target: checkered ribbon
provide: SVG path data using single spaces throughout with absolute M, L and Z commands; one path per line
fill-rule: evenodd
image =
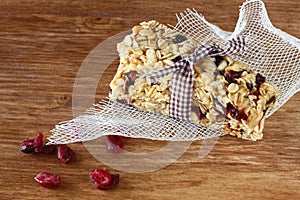
M 161 78 L 171 73 L 174 73 L 173 77 L 171 93 L 170 104 L 170 116 L 175 118 L 179 118 L 184 120 L 191 121 L 191 117 L 190 115 L 193 97 L 194 71 L 193 65 L 198 62 L 203 58 L 207 56 L 221 56 L 239 54 L 244 51 L 246 46 L 244 38 L 238 37 L 229 41 L 228 40 L 229 44 L 227 48 L 223 50 L 218 46 L 214 45 L 210 46 L 203 46 L 196 48 L 194 52 L 188 56 L 176 62 L 172 65 L 160 70 L 155 71 L 151 73 L 144 75 L 140 77 L 148 77 L 152 81 L 156 81 Z

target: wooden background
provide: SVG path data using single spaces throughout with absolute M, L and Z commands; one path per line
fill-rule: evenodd
M 264 140 L 256 142 L 246 141 L 227 136 L 218 139 L 217 144 L 205 159 L 199 159 L 198 154 L 201 141 L 194 142 L 183 156 L 170 166 L 155 172 L 139 174 L 120 172 L 121 179 L 117 188 L 110 191 L 101 191 L 96 189 L 89 182 L 88 174 L 91 169 L 104 167 L 105 165 L 96 160 L 85 148 L 82 144 L 72 144 L 71 147 L 77 152 L 78 160 L 67 165 L 58 163 L 55 155 L 50 156 L 21 154 L 19 144 L 24 138 L 33 137 L 39 132 L 46 134 L 59 122 L 72 118 L 72 90 L 78 69 L 89 52 L 105 39 L 122 31 L 128 30 L 141 21 L 155 19 L 163 23 L 176 25 L 175 15 L 188 7 L 193 7 L 203 14 L 207 20 L 229 31 L 233 31 L 238 15 L 238 8 L 244 0 L 221 1 L 217 0 L 192 0 L 182 1 L 165 0 L 161 1 L 153 0 L 144 1 L 134 0 L 125 1 L 121 0 L 96 1 L 62 0 L 0 0 L 0 151 L 0 199 L 142 199 L 300 199 L 300 93 L 296 94 L 291 100 L 267 120 Z M 265 3 L 271 20 L 275 26 L 295 36 L 300 38 L 300 0 L 266 0 Z M 60 188 L 50 190 L 42 187 L 33 182 L 33 178 L 40 170 L 60 174 L 62 181 Z M 148 152 L 159 148 L 166 143 L 134 139 L 127 142 L 128 150 L 139 152 Z M 98 101 L 109 93 L 108 83 L 112 77 L 117 65 L 116 61 L 107 73 L 103 82 L 99 83 L 96 95 Z M 117 171 L 108 167 L 111 172 Z

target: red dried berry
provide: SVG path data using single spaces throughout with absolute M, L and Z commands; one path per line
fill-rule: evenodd
M 231 103 L 228 103 L 226 109 L 226 115 L 230 114 L 232 117 L 239 121 L 243 120 L 247 121 L 248 117 L 244 112 L 243 110 L 239 110 L 234 107 Z
M 258 98 L 254 99 L 254 101 L 256 104 L 259 99 L 260 94 L 259 90 L 254 90 L 256 91 L 252 92 L 252 95 L 254 95 Z
M 54 152 L 56 148 L 56 145 L 44 145 L 42 148 L 42 153 L 46 154 L 50 154 Z
M 122 136 L 112 135 L 108 135 L 107 138 L 106 142 L 107 150 L 113 153 L 118 153 L 123 151 L 125 146 L 124 143 L 124 139 L 126 139 Z
M 268 100 L 267 105 L 275 102 L 276 101 L 276 97 L 274 96 L 273 96 Z
M 34 139 L 26 139 L 22 141 L 21 146 L 21 152 L 28 154 L 29 154 L 33 153 L 36 147 L 34 144 Z
M 110 174 L 105 170 L 95 169 L 91 171 L 90 174 L 89 173 L 91 183 L 93 183 L 97 189 L 101 189 L 100 190 L 109 185 L 110 185 L 111 181 L 112 180 Z
M 183 41 L 187 40 L 187 37 L 183 35 L 176 35 L 173 39 L 173 43 L 178 44 L 178 43 L 182 43 Z
M 138 75 L 137 71 L 131 71 L 127 73 L 125 73 L 125 75 L 128 81 L 126 81 L 125 88 L 125 94 L 128 94 L 128 90 L 131 85 L 134 85 L 135 82 L 138 77 Z
M 253 84 L 249 83 L 246 83 L 246 85 L 249 91 L 252 91 L 254 87 Z
M 42 149 L 43 145 L 43 135 L 44 134 L 40 133 L 35 137 L 37 138 L 31 139 L 26 139 L 21 142 L 21 152 L 28 154 L 35 153 L 40 153 Z
M 238 113 L 238 117 L 236 119 L 239 121 L 243 120 L 246 121 L 248 120 L 248 117 L 243 110 L 239 110 Z
M 34 151 L 36 152 L 34 153 L 40 153 L 42 151 L 43 143 L 43 134 L 41 133 L 40 132 L 34 140 L 35 145 L 36 147 Z
M 45 172 L 41 172 L 35 176 L 34 179 L 36 181 L 41 185 L 44 187 L 48 188 L 52 188 L 58 186 L 60 183 L 60 176 L 52 174 L 50 174 Z
M 161 83 L 157 81 L 153 82 L 151 82 L 151 86 L 157 85 L 161 85 Z
M 243 71 L 236 72 L 236 71 L 231 70 L 227 72 L 225 76 L 226 81 L 229 83 L 236 83 L 236 80 L 234 79 L 240 78 L 242 75 Z
M 256 83 L 260 85 L 261 84 L 265 82 L 265 77 L 258 73 L 256 76 Z
M 57 156 L 61 163 L 66 163 L 72 160 L 75 160 L 76 159 L 76 155 L 74 151 L 66 145 L 57 145 Z
M 117 186 L 119 182 L 119 174 L 112 174 L 110 175 L 111 177 L 111 182 L 106 186 L 102 187 L 102 190 L 106 190 L 111 189 Z

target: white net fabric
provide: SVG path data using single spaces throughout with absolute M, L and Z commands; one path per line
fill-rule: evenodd
M 77 141 L 86 141 L 98 138 L 99 136 L 115 134 L 133 138 L 147 138 L 160 140 L 184 141 L 189 140 L 203 139 L 220 136 L 224 134 L 209 127 L 202 127 L 199 130 L 199 126 L 180 120 L 175 120 L 169 117 L 145 111 L 135 109 L 135 108 L 110 100 L 104 100 L 91 109 L 86 111 L 85 115 L 80 116 L 72 120 L 57 126 L 53 131 L 53 135 L 49 139 L 50 143 L 60 143 L 62 144 Z
M 180 16 L 178 24 L 175 27 L 176 30 L 200 42 L 206 40 L 205 44 L 215 43 L 224 45 L 227 40 L 237 36 L 244 36 L 247 40 L 247 50 L 242 55 L 232 56 L 234 58 L 243 62 L 248 65 L 256 72 L 262 74 L 266 77 L 267 81 L 277 86 L 281 93 L 281 95 L 278 99 L 278 103 L 273 109 L 269 111 L 268 116 L 272 114 L 293 96 L 296 92 L 300 90 L 300 43 L 299 39 L 295 38 L 276 28 L 272 25 L 268 17 L 266 9 L 263 2 L 259 0 L 251 0 L 245 2 L 241 8 L 239 17 L 234 33 L 228 33 L 209 23 L 198 13 L 194 10 L 188 10 Z
M 240 15 L 234 33 L 224 31 L 206 21 L 201 15 L 194 10 L 188 10 L 180 15 L 175 29 L 188 37 L 192 38 L 204 44 L 210 44 L 215 43 L 221 46 L 225 45 L 227 40 L 237 36 L 242 36 L 246 38 L 248 46 L 246 51 L 240 56 L 232 56 L 237 60 L 239 60 L 249 65 L 255 72 L 263 74 L 267 79 L 267 81 L 277 86 L 282 95 L 278 98 L 278 103 L 273 109 L 269 111 L 268 116 L 272 114 L 300 90 L 300 41 L 293 37 L 274 27 L 269 20 L 265 7 L 262 1 L 258 0 L 251 0 L 245 2 L 240 10 Z M 157 140 L 182 141 L 188 141 L 211 138 L 221 136 L 223 133 L 211 128 L 206 127 L 179 120 L 175 120 L 169 117 L 139 110 L 110 100 L 100 102 L 83 115 L 58 125 L 51 131 L 52 135 L 48 139 L 50 144 L 62 144 L 92 140 L 105 135 L 120 135 L 135 138 L 143 138 Z

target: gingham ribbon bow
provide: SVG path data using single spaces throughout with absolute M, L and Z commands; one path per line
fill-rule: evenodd
M 179 118 L 185 120 L 190 121 L 191 119 L 190 115 L 193 97 L 194 71 L 193 65 L 199 61 L 206 56 L 221 56 L 238 54 L 242 53 L 245 49 L 245 41 L 243 37 L 238 37 L 228 41 L 229 43 L 228 47 L 224 50 L 219 47 L 215 45 L 207 46 L 203 46 L 196 48 L 194 52 L 188 56 L 176 62 L 172 65 L 160 70 L 155 71 L 151 73 L 143 75 L 142 77 L 148 77 L 151 81 L 155 81 L 171 73 L 174 73 L 173 77 L 171 93 L 170 104 L 170 116 L 175 118 Z

